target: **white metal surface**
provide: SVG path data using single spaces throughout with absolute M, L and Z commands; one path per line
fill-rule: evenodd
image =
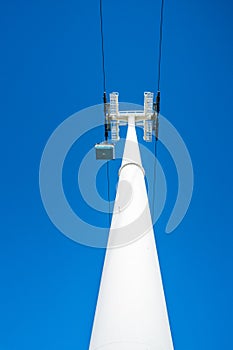
M 117 117 L 119 110 L 119 106 L 118 99 L 119 93 L 117 92 L 114 92 L 110 93 L 110 113 L 112 117 Z
M 109 244 L 118 246 L 118 248 L 107 249 L 92 332 L 89 350 L 173 350 L 173 347 L 166 306 L 154 236 L 149 207 L 143 171 L 136 134 L 134 117 L 132 115 L 129 119 L 129 124 L 123 160 L 119 175 L 119 181 L 112 222 L 109 237 Z
M 119 139 L 119 120 L 118 122 L 117 117 L 119 114 L 119 107 L 118 98 L 119 94 L 116 92 L 112 92 L 110 95 L 110 108 L 109 112 L 111 117 L 110 119 L 111 127 L 111 135 L 112 141 L 118 141 Z
M 154 94 L 151 92 L 144 92 L 144 110 L 145 116 L 150 116 L 153 112 L 153 102 Z

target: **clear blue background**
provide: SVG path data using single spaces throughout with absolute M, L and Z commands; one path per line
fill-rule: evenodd
M 99 4 L 98 0 L 80 1 L 65 0 L 17 1 L 1 1 L 0 12 L 1 57 L 0 62 L 1 92 L 1 232 L 0 255 L 0 350 L 84 350 L 88 347 L 105 250 L 85 247 L 70 241 L 55 228 L 47 216 L 40 198 L 38 179 L 40 157 L 47 140 L 55 128 L 67 117 L 82 108 L 102 102 L 102 82 L 99 19 Z M 161 111 L 175 126 L 182 136 L 190 152 L 194 166 L 195 184 L 191 206 L 181 225 L 170 235 L 165 235 L 164 230 L 175 200 L 177 189 L 177 177 L 174 164 L 161 145 L 158 154 L 167 177 L 169 191 L 165 209 L 156 226 L 156 236 L 175 347 L 176 350 L 207 350 L 232 349 L 233 308 L 232 253 L 233 244 L 232 215 L 232 86 L 232 64 L 233 60 L 232 25 L 233 6 L 230 1 L 190 0 L 165 1 L 163 55 L 161 85 L 162 96 Z M 107 91 L 119 91 L 121 101 L 143 103 L 143 91 L 156 91 L 160 1 L 103 0 L 107 86 Z M 103 130 L 99 129 L 95 141 L 100 141 Z M 116 179 L 116 168 L 111 168 L 112 179 Z M 104 196 L 104 185 L 99 183 Z M 110 195 L 114 197 L 115 184 Z

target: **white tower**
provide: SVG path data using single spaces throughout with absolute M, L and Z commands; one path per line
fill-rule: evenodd
M 159 264 L 144 177 L 144 171 L 142 165 L 135 127 L 135 120 L 139 119 L 137 112 L 124 112 L 121 117 L 127 114 L 128 122 L 128 129 L 124 153 L 121 167 L 119 171 L 119 181 L 111 226 L 109 236 L 108 248 L 106 254 L 93 326 L 89 350 L 173 350 L 173 346 Z M 145 119 L 146 106 L 144 104 L 144 117 L 141 116 L 141 120 Z M 115 133 L 119 131 L 116 126 Z

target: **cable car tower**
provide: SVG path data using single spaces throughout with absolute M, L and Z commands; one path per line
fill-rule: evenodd
M 144 139 L 147 143 L 152 141 L 154 132 L 156 142 L 158 138 L 158 121 L 160 109 L 160 76 L 163 6 L 165 0 L 161 0 L 161 9 L 159 59 L 158 90 L 155 103 L 153 92 L 144 92 L 144 110 L 120 111 L 117 92 L 112 92 L 108 104 L 105 86 L 105 73 L 102 16 L 102 0 L 100 0 L 100 12 L 102 43 L 103 72 L 104 80 L 104 96 L 105 141 L 95 145 L 96 159 L 106 159 L 108 168 L 110 160 L 115 159 L 114 145 L 120 138 L 120 126 L 128 124 L 128 128 L 123 157 L 121 166 L 119 170 L 119 178 L 117 192 L 113 212 L 104 264 L 90 342 L 89 350 L 174 350 L 161 275 L 146 187 L 144 178 L 145 174 L 142 163 L 135 126 L 140 124 L 144 129 Z M 125 184 L 130 184 L 131 191 L 126 190 Z M 108 139 L 111 131 L 111 143 Z
M 144 111 L 119 111 L 118 93 L 114 92 L 110 94 L 110 103 L 106 106 L 106 129 L 110 128 L 113 142 L 119 141 L 119 125 L 128 123 L 128 128 L 123 157 L 121 166 L 119 170 L 119 179 L 116 197 L 103 270 L 93 326 L 89 350 L 174 350 L 172 340 L 158 258 L 144 177 L 145 173 L 141 160 L 135 126 L 144 125 L 144 141 L 152 141 L 152 133 L 155 132 L 155 137 L 158 138 L 158 119 L 159 99 L 157 95 L 157 103 L 153 103 L 153 92 L 144 92 Z M 96 145 L 96 153 L 97 159 L 114 159 L 114 145 L 106 141 Z M 131 193 L 125 192 L 125 182 L 131 185 Z

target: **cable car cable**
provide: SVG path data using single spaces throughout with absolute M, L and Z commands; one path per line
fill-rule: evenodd
M 105 140 L 106 142 L 108 139 L 109 126 L 108 126 L 106 118 L 106 107 L 107 103 L 106 86 L 106 81 L 105 62 L 104 42 L 103 19 L 103 11 L 102 0 L 100 0 L 100 26 L 101 38 L 102 58 L 102 64 L 103 84 L 103 91 L 104 89 L 103 96 L 104 107 L 105 123 L 105 130 L 104 134 Z M 107 171 L 107 187 L 108 203 L 108 207 L 109 227 L 111 223 L 111 217 L 110 198 L 110 185 L 109 166 L 109 162 L 108 160 L 106 165 Z
M 100 24 L 101 38 L 102 56 L 102 63 L 103 79 L 103 83 L 104 97 L 104 101 L 106 98 L 106 81 L 105 64 L 105 60 L 104 47 L 104 43 L 103 26 L 103 13 L 102 4 L 102 0 L 100 0 Z
M 155 210 L 155 192 L 156 178 L 157 158 L 157 150 L 158 132 L 159 124 L 160 104 L 160 89 L 161 71 L 162 51 L 163 31 L 163 27 L 164 7 L 164 0 L 161 0 L 160 21 L 159 43 L 158 62 L 158 72 L 157 89 L 157 93 L 155 105 L 156 119 L 155 124 L 156 122 L 155 129 L 155 137 L 154 154 L 155 158 L 154 165 L 154 176 L 153 189 L 152 210 L 152 214 L 153 220 L 154 222 Z
M 164 7 L 164 0 L 161 0 L 161 4 L 160 21 L 160 26 L 159 43 L 159 48 L 158 65 L 158 86 L 157 90 L 159 93 L 160 89 L 161 71 L 161 66 L 162 52 L 162 48 L 163 30 L 163 25 Z

